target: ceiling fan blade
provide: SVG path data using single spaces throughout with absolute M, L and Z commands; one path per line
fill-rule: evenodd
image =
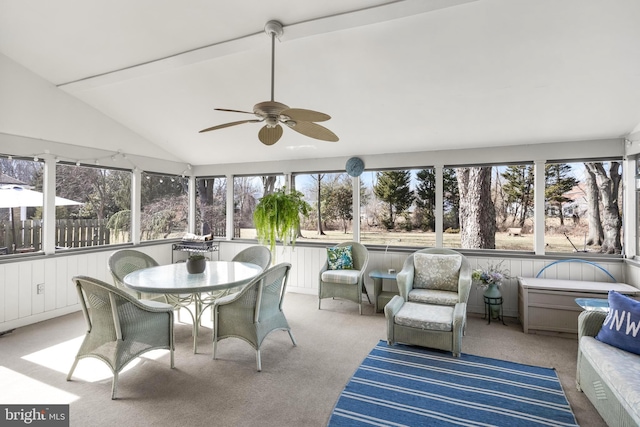
M 280 113 L 289 117 L 295 121 L 316 122 L 320 122 L 329 120 L 332 117 L 327 114 L 307 109 L 292 108 L 285 110 Z
M 224 124 L 219 125 L 204 129 L 198 132 L 201 133 L 206 132 L 214 130 L 220 129 L 237 125 L 247 123 L 255 123 L 263 121 L 261 120 L 256 119 L 252 119 L 250 120 L 246 120 L 231 122 Z
M 320 125 L 310 122 L 295 122 L 295 124 L 288 124 L 290 128 L 306 136 L 316 139 L 328 141 L 333 142 L 337 142 L 339 139 L 333 132 L 326 128 Z
M 259 132 L 258 137 L 260 141 L 264 144 L 268 146 L 275 144 L 281 137 L 283 133 L 283 128 L 279 124 L 274 127 L 268 127 L 266 124 Z
M 254 114 L 253 112 L 249 112 L 240 110 L 229 109 L 215 108 L 214 110 L 218 111 L 231 112 L 243 113 L 250 114 Z

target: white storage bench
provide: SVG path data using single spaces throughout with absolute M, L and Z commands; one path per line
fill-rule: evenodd
M 640 296 L 640 289 L 624 283 L 598 282 L 536 278 L 518 277 L 519 286 L 518 291 L 518 317 L 523 327 L 523 333 L 551 332 L 561 334 L 578 334 L 577 319 L 582 310 L 575 302 L 575 298 L 601 298 L 606 299 L 609 290 L 614 290 L 620 293 L 634 297 Z

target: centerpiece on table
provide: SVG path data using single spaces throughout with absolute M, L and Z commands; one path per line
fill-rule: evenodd
M 187 270 L 189 274 L 198 274 L 203 273 L 206 267 L 206 259 L 204 255 L 196 253 L 197 254 L 192 254 L 187 258 L 186 265 Z
M 484 290 L 483 296 L 490 299 L 489 301 L 495 302 L 502 297 L 501 292 L 499 288 L 504 280 L 511 278 L 509 270 L 504 269 L 502 265 L 504 261 L 502 261 L 496 264 L 489 264 L 485 269 L 477 269 L 472 272 L 472 280 L 480 287 Z M 493 319 L 498 319 L 500 312 L 500 308 L 498 304 L 490 304 L 490 314 Z

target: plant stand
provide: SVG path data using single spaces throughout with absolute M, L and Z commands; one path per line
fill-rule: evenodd
M 506 326 L 507 326 L 503 318 L 503 300 L 502 296 L 496 297 L 492 297 L 484 296 L 484 302 L 485 306 L 484 315 L 483 319 L 488 318 L 488 324 L 490 324 L 492 317 L 502 322 Z M 494 317 L 494 313 L 498 315 Z

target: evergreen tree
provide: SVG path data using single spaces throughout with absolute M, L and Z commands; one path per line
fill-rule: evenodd
M 560 224 L 564 226 L 563 203 L 571 200 L 564 195 L 569 191 L 579 182 L 574 177 L 570 175 L 572 169 L 571 165 L 564 163 L 558 163 L 556 164 L 547 164 L 545 167 L 545 199 L 551 204 L 557 206 L 559 212 Z
M 383 219 L 383 223 L 387 229 L 393 229 L 398 215 L 403 213 L 412 205 L 414 198 L 414 194 L 410 187 L 411 173 L 408 171 L 386 171 L 376 173 L 377 182 L 374 186 L 374 193 L 378 199 L 387 204 L 388 210 L 388 215 Z
M 424 231 L 435 230 L 435 189 L 435 173 L 434 169 L 424 169 L 417 172 L 417 183 L 415 192 L 416 198 L 415 200 L 420 219 L 419 227 Z
M 506 202 L 514 207 L 511 210 L 520 227 L 524 226 L 524 223 L 528 213 L 533 207 L 534 198 L 533 194 L 534 184 L 533 165 L 510 165 L 501 175 L 506 181 L 502 188 L 506 195 Z

